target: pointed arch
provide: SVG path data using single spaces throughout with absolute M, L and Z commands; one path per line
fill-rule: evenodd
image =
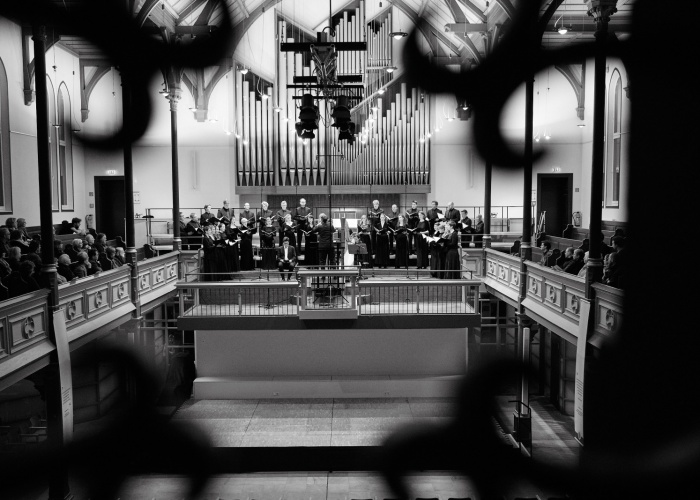
M 622 78 L 619 70 L 615 69 L 610 78 L 607 93 L 606 138 L 605 176 L 604 183 L 604 206 L 611 208 L 616 208 L 620 206 L 620 201 L 622 145 Z
M 9 89 L 7 75 L 3 61 L 0 58 L 0 213 L 12 213 L 12 188 L 11 169 L 9 108 Z
M 71 108 L 71 98 L 66 83 L 62 81 L 57 94 L 57 120 L 55 129 L 57 142 L 57 177 L 59 201 L 61 211 L 74 211 L 73 155 L 72 154 L 72 129 L 73 129 Z

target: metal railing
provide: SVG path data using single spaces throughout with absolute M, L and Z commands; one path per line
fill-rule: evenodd
M 357 283 L 359 275 L 359 269 L 355 268 L 349 269 L 302 269 L 298 273 L 301 289 L 301 300 L 300 305 L 302 309 L 307 310 L 332 308 L 357 309 Z
M 175 286 L 179 291 L 180 317 L 239 316 L 294 316 L 298 314 L 299 305 L 299 286 L 296 281 L 284 282 L 180 282 Z
M 473 314 L 478 312 L 479 287 L 481 283 L 479 280 L 461 280 L 417 281 L 412 283 L 396 280 L 386 280 L 384 281 L 364 281 L 359 284 L 358 306 L 360 315 L 432 314 Z

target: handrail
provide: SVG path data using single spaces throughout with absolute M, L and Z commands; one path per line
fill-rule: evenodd
M 285 282 L 286 281 L 272 282 L 239 282 L 225 281 L 223 282 L 179 282 L 175 284 L 175 289 L 218 289 L 241 288 L 299 288 L 299 283 L 295 281 Z
M 482 282 L 479 280 L 471 280 L 459 279 L 455 280 L 451 279 L 452 280 L 410 280 L 412 281 L 401 280 L 362 281 L 358 283 L 358 287 L 374 287 L 376 288 L 398 286 L 408 286 L 412 287 L 423 286 L 479 286 Z

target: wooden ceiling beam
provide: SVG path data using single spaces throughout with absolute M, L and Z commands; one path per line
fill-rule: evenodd
M 186 19 L 190 15 L 206 2 L 209 0 L 193 0 L 190 4 L 185 7 L 180 13 L 176 23 L 178 25 L 182 24 Z
M 488 20 L 486 16 L 475 4 L 468 0 L 457 0 L 462 5 L 471 13 L 475 16 L 478 17 L 481 22 L 484 23 Z
M 445 32 L 466 33 L 475 33 L 484 32 L 488 31 L 488 25 L 485 23 L 480 23 L 474 24 L 468 23 L 461 22 L 457 23 L 451 23 L 445 25 Z

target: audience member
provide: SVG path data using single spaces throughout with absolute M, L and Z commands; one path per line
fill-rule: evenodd
M 24 261 L 19 265 L 19 269 L 6 278 L 3 284 L 7 287 L 9 298 L 11 298 L 26 294 L 40 289 L 40 287 L 33 276 L 35 264 L 30 261 Z
M 100 254 L 99 262 L 102 269 L 106 271 L 120 267 L 119 263 L 114 260 L 115 252 L 116 254 L 114 247 L 107 246 L 104 253 Z
M 584 264 L 584 256 L 585 252 L 581 249 L 575 249 L 573 253 L 573 259 L 569 261 L 562 266 L 563 271 L 572 274 L 577 275 L 579 271 L 583 268 Z
M 69 282 L 76 278 L 71 268 L 71 258 L 67 254 L 63 254 L 58 258 L 57 269 L 57 273 L 64 277 L 67 282 Z
M 22 240 L 22 233 L 17 229 L 12 229 L 10 235 L 9 247 L 15 247 L 19 248 L 22 254 L 28 253 L 29 248 L 27 244 Z
M 40 254 L 41 249 L 41 245 L 40 241 L 34 239 L 29 242 L 28 247 L 28 254 Z
M 107 239 L 105 234 L 103 233 L 98 233 L 97 236 L 96 240 L 93 246 L 93 247 L 97 249 L 99 254 L 103 254 L 105 253 L 105 249 L 107 245 Z
M 0 228 L 0 257 L 4 258 L 9 254 L 10 230 L 6 228 Z
M 74 217 L 71 222 L 71 230 L 73 234 L 75 234 L 83 236 L 86 234 L 85 230 L 80 227 L 82 221 L 79 217 Z
M 59 240 L 54 240 L 54 257 L 57 258 L 62 254 L 64 253 L 64 248 L 63 243 Z
M 82 240 L 78 239 L 72 239 L 71 243 L 67 243 L 64 247 L 64 253 L 70 257 L 71 262 L 77 262 L 77 255 L 82 249 Z
M 17 247 L 11 247 L 7 258 L 5 259 L 10 267 L 11 267 L 12 271 L 16 271 L 19 269 L 19 265 L 21 260 L 21 250 Z
M 74 234 L 73 231 L 73 227 L 71 223 L 64 219 L 61 223 L 58 233 L 60 235 L 67 235 Z
M 88 276 L 88 269 L 90 265 L 88 260 L 88 256 L 86 252 L 82 251 L 77 254 L 76 263 L 72 266 L 72 270 L 76 278 L 83 278 Z
M 623 288 L 623 277 L 622 270 L 618 263 L 619 255 L 617 252 L 613 252 L 608 255 L 606 260 L 604 261 L 603 276 L 602 283 L 617 288 Z
M 542 255 L 540 260 L 539 263 L 540 265 L 547 266 L 547 262 L 549 258 L 552 254 L 551 247 L 551 243 L 548 241 L 543 241 L 540 246 L 541 252 L 542 250 Z
M 583 257 L 584 264 L 580 271 L 578 272 L 577 276 L 580 277 L 585 277 L 587 272 L 588 263 L 589 257 L 589 253 L 587 250 L 584 254 L 584 259 Z
M 90 248 L 87 253 L 90 266 L 88 269 L 88 275 L 92 275 L 102 271 L 102 268 L 99 262 L 99 252 L 94 248 Z
M 89 249 L 94 247 L 95 243 L 95 238 L 92 234 L 88 234 L 85 236 L 85 240 L 83 244 L 83 249 L 85 250 L 89 250 Z
M 115 255 L 114 260 L 118 262 L 120 267 L 124 265 L 125 265 L 126 262 L 125 249 L 121 247 L 116 247 L 115 250 Z
M 11 231 L 17 228 L 16 222 L 16 218 L 10 217 L 11 218 L 7 218 L 5 223 L 5 227 Z
M 26 226 L 26 220 L 23 218 L 18 218 L 16 222 L 17 231 L 18 229 L 22 234 L 22 240 L 26 243 L 31 239 L 27 231 Z

